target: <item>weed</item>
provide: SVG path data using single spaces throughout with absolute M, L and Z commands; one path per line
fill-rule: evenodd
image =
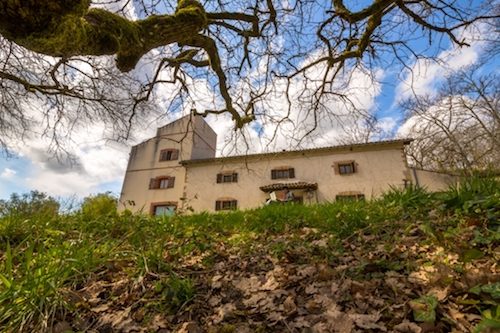
M 175 275 L 172 275 L 167 278 L 156 283 L 155 288 L 155 292 L 160 295 L 160 300 L 156 302 L 160 308 L 165 309 L 171 313 L 173 313 L 193 299 L 195 292 L 194 284 L 189 278 L 182 278 Z
M 500 217 L 500 180 L 493 178 L 470 177 L 464 179 L 458 184 L 450 187 L 443 197 L 443 201 L 447 209 L 453 209 L 459 212 L 472 215 L 479 215 L 484 216 L 491 222 L 497 221 Z
M 381 199 L 387 206 L 391 207 L 391 206 L 400 208 L 407 214 L 423 213 L 423 210 L 427 210 L 432 207 L 433 195 L 424 188 L 415 186 L 410 186 L 404 189 L 392 187 L 388 192 L 384 193 Z

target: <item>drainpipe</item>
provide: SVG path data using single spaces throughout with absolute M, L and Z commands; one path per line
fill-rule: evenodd
M 415 180 L 415 184 L 417 187 L 421 187 L 420 186 L 417 174 L 416 169 L 415 167 L 410 168 L 412 169 L 414 178 Z

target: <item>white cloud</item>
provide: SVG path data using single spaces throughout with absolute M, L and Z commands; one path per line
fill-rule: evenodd
M 25 180 L 26 187 L 46 192 L 52 195 L 73 195 L 84 196 L 99 191 L 99 184 L 121 181 L 126 168 L 129 148 L 125 145 L 111 144 L 101 141 L 94 141 L 82 140 L 84 132 L 74 133 L 75 142 L 67 147 L 67 152 L 71 154 L 70 158 L 64 155 L 58 160 L 47 150 L 47 141 L 39 139 L 27 141 L 22 147 L 17 147 L 17 154 L 31 160 L 31 167 L 28 175 Z
M 459 47 L 454 44 L 448 49 L 441 52 L 436 59 L 428 58 L 423 58 L 416 60 L 414 64 L 410 66 L 410 69 L 403 72 L 403 79 L 396 89 L 396 96 L 395 103 L 399 103 L 403 100 L 416 95 L 420 95 L 433 94 L 438 84 L 447 76 L 463 68 L 471 65 L 476 62 L 488 43 L 486 40 L 495 40 L 496 37 L 490 38 L 493 35 L 498 33 L 491 31 L 491 26 L 487 24 L 478 24 L 470 27 L 466 30 L 464 30 L 459 38 L 468 41 L 470 46 Z
M 11 179 L 18 173 L 14 170 L 6 167 L 0 175 L 0 178 L 9 179 Z
M 382 117 L 378 122 L 378 124 L 377 124 L 381 131 L 385 133 L 389 133 L 394 130 L 397 125 L 397 121 L 392 117 Z
M 49 150 L 51 139 L 43 136 L 44 128 L 38 123 L 41 117 L 39 110 L 44 108 L 35 102 L 25 107 L 25 114 L 33 120 L 33 134 L 22 143 L 12 142 L 12 151 L 30 160 L 32 165 L 28 175 L 23 177 L 27 187 L 46 192 L 52 195 L 76 195 L 83 196 L 96 192 L 102 183 L 122 182 L 125 172 L 130 146 L 153 136 L 157 128 L 186 114 L 193 107 L 200 111 L 224 107 L 222 99 L 208 78 L 200 77 L 196 79 L 185 77 L 185 83 L 190 89 L 190 99 L 184 101 L 172 110 L 167 109 L 179 90 L 181 84 L 159 84 L 153 93 L 153 103 L 164 113 L 160 119 L 158 112 L 153 111 L 135 123 L 131 140 L 125 144 L 103 141 L 110 129 L 99 123 L 66 127 L 67 133 L 57 133 L 63 141 L 65 136 L 70 135 L 71 139 L 64 147 L 72 160 L 63 155 L 58 161 Z M 340 133 L 359 121 L 360 115 L 352 115 L 353 108 L 369 113 L 375 106 L 375 98 L 380 92 L 380 85 L 371 76 L 368 69 L 358 68 L 336 80 L 330 92 L 346 94 L 352 103 L 351 107 L 334 93 L 324 100 L 315 112 L 306 105 L 315 99 L 314 91 L 319 85 L 326 70 L 325 66 L 316 66 L 305 72 L 303 76 L 292 80 L 290 87 L 290 105 L 284 93 L 287 86 L 285 79 L 275 78 L 272 87 L 266 91 L 265 99 L 255 106 L 261 114 L 256 121 L 241 132 L 234 131 L 234 123 L 229 114 L 207 116 L 207 121 L 218 134 L 219 154 L 240 154 L 265 151 L 336 144 Z M 234 103 L 245 104 L 249 89 L 259 85 L 265 75 L 264 69 L 267 59 L 263 58 L 244 79 L 230 87 L 231 91 L 243 97 Z M 143 58 L 132 73 L 134 77 L 143 79 L 152 76 L 155 70 L 155 59 L 159 54 L 159 50 L 153 50 Z M 93 70 L 91 66 L 82 61 L 72 64 L 81 71 L 74 74 L 74 80 L 80 80 Z M 272 46 L 279 50 L 285 40 L 275 39 Z M 102 57 L 92 61 L 101 62 L 113 62 L 112 57 Z M 160 80 L 173 80 L 165 70 L 160 75 Z M 312 136 L 303 140 L 304 135 L 316 126 Z M 133 8 L 128 8 L 128 17 L 136 17 Z M 384 74 L 380 69 L 374 72 L 377 79 Z M 131 3 L 122 1 L 115 6 Z M 286 119 L 278 126 L 279 119 Z M 304 61 L 310 61 L 317 53 Z M 169 51 L 167 46 L 164 50 L 167 55 Z

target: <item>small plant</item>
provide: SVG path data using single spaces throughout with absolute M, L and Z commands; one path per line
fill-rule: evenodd
M 432 295 L 426 295 L 410 302 L 410 307 L 412 308 L 415 321 L 420 322 L 428 322 L 433 323 L 436 319 L 436 312 L 435 310 L 438 305 L 438 301 L 436 297 Z
M 61 292 L 65 286 L 77 283 L 87 274 L 93 271 L 103 262 L 103 258 L 98 258 L 99 250 L 91 244 L 86 242 L 78 245 L 68 241 L 64 241 L 58 246 L 52 246 L 48 248 L 42 243 L 35 240 L 29 240 L 13 249 L 7 244 L 3 262 L 0 266 L 0 323 L 0 330 L 4 324 L 7 331 L 46 331 L 55 316 L 69 307 Z
M 486 295 L 488 298 L 482 297 L 480 303 L 482 309 L 481 314 L 482 314 L 482 318 L 479 324 L 475 327 L 474 332 L 480 332 L 487 331 L 487 329 L 497 330 L 500 329 L 500 306 L 497 301 L 500 300 L 500 282 L 496 283 L 482 285 L 478 285 L 470 289 L 469 292 L 477 296 L 481 296 Z
M 195 294 L 195 290 L 193 282 L 187 278 L 181 278 L 172 274 L 169 278 L 160 281 L 156 283 L 155 290 L 156 293 L 160 294 L 161 301 L 159 305 L 161 307 L 165 307 L 169 312 L 173 313 L 185 304 L 192 300 Z
M 484 215 L 491 221 L 500 219 L 500 181 L 495 178 L 487 178 L 476 176 L 462 179 L 458 184 L 450 187 L 443 197 L 443 201 L 448 209 L 453 209 L 468 214 Z
M 424 208 L 428 209 L 430 203 L 432 202 L 433 198 L 432 194 L 430 193 L 424 188 L 412 185 L 408 187 L 403 189 L 393 187 L 387 192 L 383 194 L 382 199 L 383 202 L 390 206 L 396 206 L 401 208 L 404 210 L 410 210 L 419 211 Z

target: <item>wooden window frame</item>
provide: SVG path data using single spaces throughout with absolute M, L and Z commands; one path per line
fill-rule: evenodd
M 222 173 L 218 173 L 216 178 L 216 182 L 219 183 L 237 183 L 238 181 L 238 173 L 236 172 L 224 172 Z
M 291 179 L 295 178 L 295 171 L 293 167 L 282 167 L 278 168 L 275 168 L 271 170 L 271 179 Z
M 235 210 L 239 209 L 238 208 L 238 202 L 236 199 L 230 198 L 222 198 L 215 201 L 215 211 Z
M 163 162 L 168 161 L 178 160 L 179 156 L 179 150 L 177 149 L 167 148 L 169 149 L 162 149 L 160 152 L 159 162 Z
M 175 177 L 169 176 L 160 176 L 158 177 L 152 178 L 150 179 L 149 188 L 150 190 L 163 189 L 167 189 L 174 188 L 175 184 Z M 167 186 L 162 186 L 165 184 L 164 180 L 167 180 L 166 185 Z
M 150 208 L 150 215 L 153 216 L 157 216 L 155 213 L 156 207 L 161 206 L 173 206 L 175 207 L 175 211 L 177 211 L 178 205 L 178 203 L 174 201 L 165 201 L 163 202 L 155 202 L 151 203 Z
M 353 160 L 349 160 L 351 161 L 343 161 L 335 162 L 334 164 L 334 168 L 335 174 L 341 175 L 343 175 L 341 176 L 354 174 L 358 172 L 357 167 L 357 163 Z M 345 170 L 346 166 L 350 168 L 350 171 Z
M 336 201 L 361 201 L 365 200 L 365 195 L 363 194 L 339 194 L 337 195 L 336 196 Z

